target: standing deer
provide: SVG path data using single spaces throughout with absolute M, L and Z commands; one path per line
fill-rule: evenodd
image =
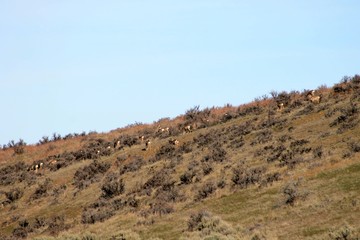
M 150 148 L 151 142 L 152 141 L 148 140 L 145 142 L 145 150 L 148 150 Z
M 284 103 L 278 103 L 277 106 L 277 110 L 280 111 L 281 111 L 285 108 Z
M 190 133 L 192 130 L 191 125 L 188 125 L 184 127 L 184 132 L 186 133 Z
M 170 144 L 177 145 L 180 143 L 179 140 L 175 139 L 170 139 L 169 142 Z
M 308 93 L 306 96 L 309 101 L 315 104 L 319 104 L 321 100 L 321 96 L 319 95 L 315 95 L 315 90 L 313 90 L 309 92 Z

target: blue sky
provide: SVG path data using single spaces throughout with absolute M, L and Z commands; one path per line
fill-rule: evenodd
M 0 129 L 0 144 L 6 144 L 9 140 L 22 138 L 28 143 L 35 143 L 43 136 L 50 136 L 55 132 L 63 135 L 74 132 L 91 131 L 105 132 L 136 122 L 150 123 L 164 117 L 176 117 L 197 104 L 203 107 L 222 106 L 228 103 L 237 105 L 248 102 L 273 90 L 282 91 L 309 89 L 325 84 L 331 86 L 346 75 L 350 76 L 359 73 L 360 39 L 360 0 L 306 0 L 302 1 L 268 0 L 192 0 L 170 1 L 155 0 L 151 1 L 129 0 L 114 1 L 70 0 L 0 0 L 0 96 L 1 106 Z

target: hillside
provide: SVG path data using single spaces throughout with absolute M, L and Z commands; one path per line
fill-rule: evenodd
M 264 97 L 246 105 L 201 109 L 194 107 L 175 119 L 161 119 L 151 124 L 135 124 L 106 133 L 73 134 L 40 141 L 37 145 L 13 144 L 0 150 L 0 239 L 255 239 L 360 239 L 360 76 L 356 75 L 328 88 L 323 86 L 314 91 L 272 92 L 270 97 Z

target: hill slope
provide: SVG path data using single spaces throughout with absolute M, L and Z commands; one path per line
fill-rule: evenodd
M 0 239 L 209 239 L 355 239 L 360 232 L 360 154 L 360 126 L 359 121 L 360 77 L 356 76 L 345 80 L 331 88 L 321 87 L 311 96 L 310 92 L 272 93 L 272 99 L 263 98 L 239 107 L 227 106 L 223 108 L 200 109 L 195 107 L 175 119 L 162 119 L 152 125 L 136 124 L 104 134 L 93 133 L 54 139 L 34 146 L 15 145 L 0 152 L 0 200 L 1 204 L 0 221 Z M 321 102 L 310 99 L 321 95 Z

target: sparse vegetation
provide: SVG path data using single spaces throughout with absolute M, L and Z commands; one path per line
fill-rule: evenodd
M 110 168 L 110 164 L 106 163 L 102 163 L 97 161 L 94 161 L 89 165 L 76 171 L 76 172 L 74 176 L 74 185 L 80 190 L 85 188 L 91 184 L 92 183 L 99 180 L 100 176 L 106 172 Z
M 9 202 L 13 202 L 19 199 L 23 196 L 23 190 L 22 190 L 18 188 L 14 188 L 16 189 L 12 189 L 8 192 L 5 192 L 5 195 L 7 199 Z
M 106 178 L 104 183 L 101 188 L 102 192 L 102 197 L 105 198 L 111 198 L 118 195 L 122 194 L 124 191 L 125 185 L 122 178 L 121 180 L 118 175 L 114 173 L 110 173 Z
M 282 191 L 285 197 L 285 201 L 284 201 L 286 205 L 294 206 L 295 203 L 301 200 L 305 200 L 308 194 L 308 192 L 302 189 L 300 189 L 301 181 L 302 180 L 296 180 L 298 181 L 293 181 L 289 183 L 286 184 Z
M 233 183 L 241 188 L 246 188 L 249 186 L 260 182 L 265 171 L 265 167 L 256 167 L 250 168 L 242 164 L 233 169 L 233 174 L 232 179 L 231 179 Z
M 331 88 L 322 85 L 314 91 L 321 97 L 321 102 L 312 102 L 307 96 L 311 90 L 284 92 L 272 92 L 271 97 L 265 96 L 247 104 L 236 107 L 231 105 L 201 109 L 198 105 L 190 109 L 183 115 L 173 119 L 163 118 L 151 124 L 133 124 L 105 133 L 93 132 L 61 136 L 56 133 L 42 138 L 36 146 L 28 145 L 20 139 L 18 143 L 13 140 L 0 148 L 0 239 L 207 239 L 290 239 L 294 238 L 307 239 L 358 239 L 360 219 L 357 215 L 360 189 L 360 168 L 357 162 L 360 149 L 359 106 L 360 76 L 345 77 L 340 83 Z M 151 147 L 143 150 L 146 140 L 151 140 Z M 33 166 L 43 163 L 41 170 Z M 278 226 L 287 226 L 285 231 Z M 278 103 L 284 103 L 279 110 Z

